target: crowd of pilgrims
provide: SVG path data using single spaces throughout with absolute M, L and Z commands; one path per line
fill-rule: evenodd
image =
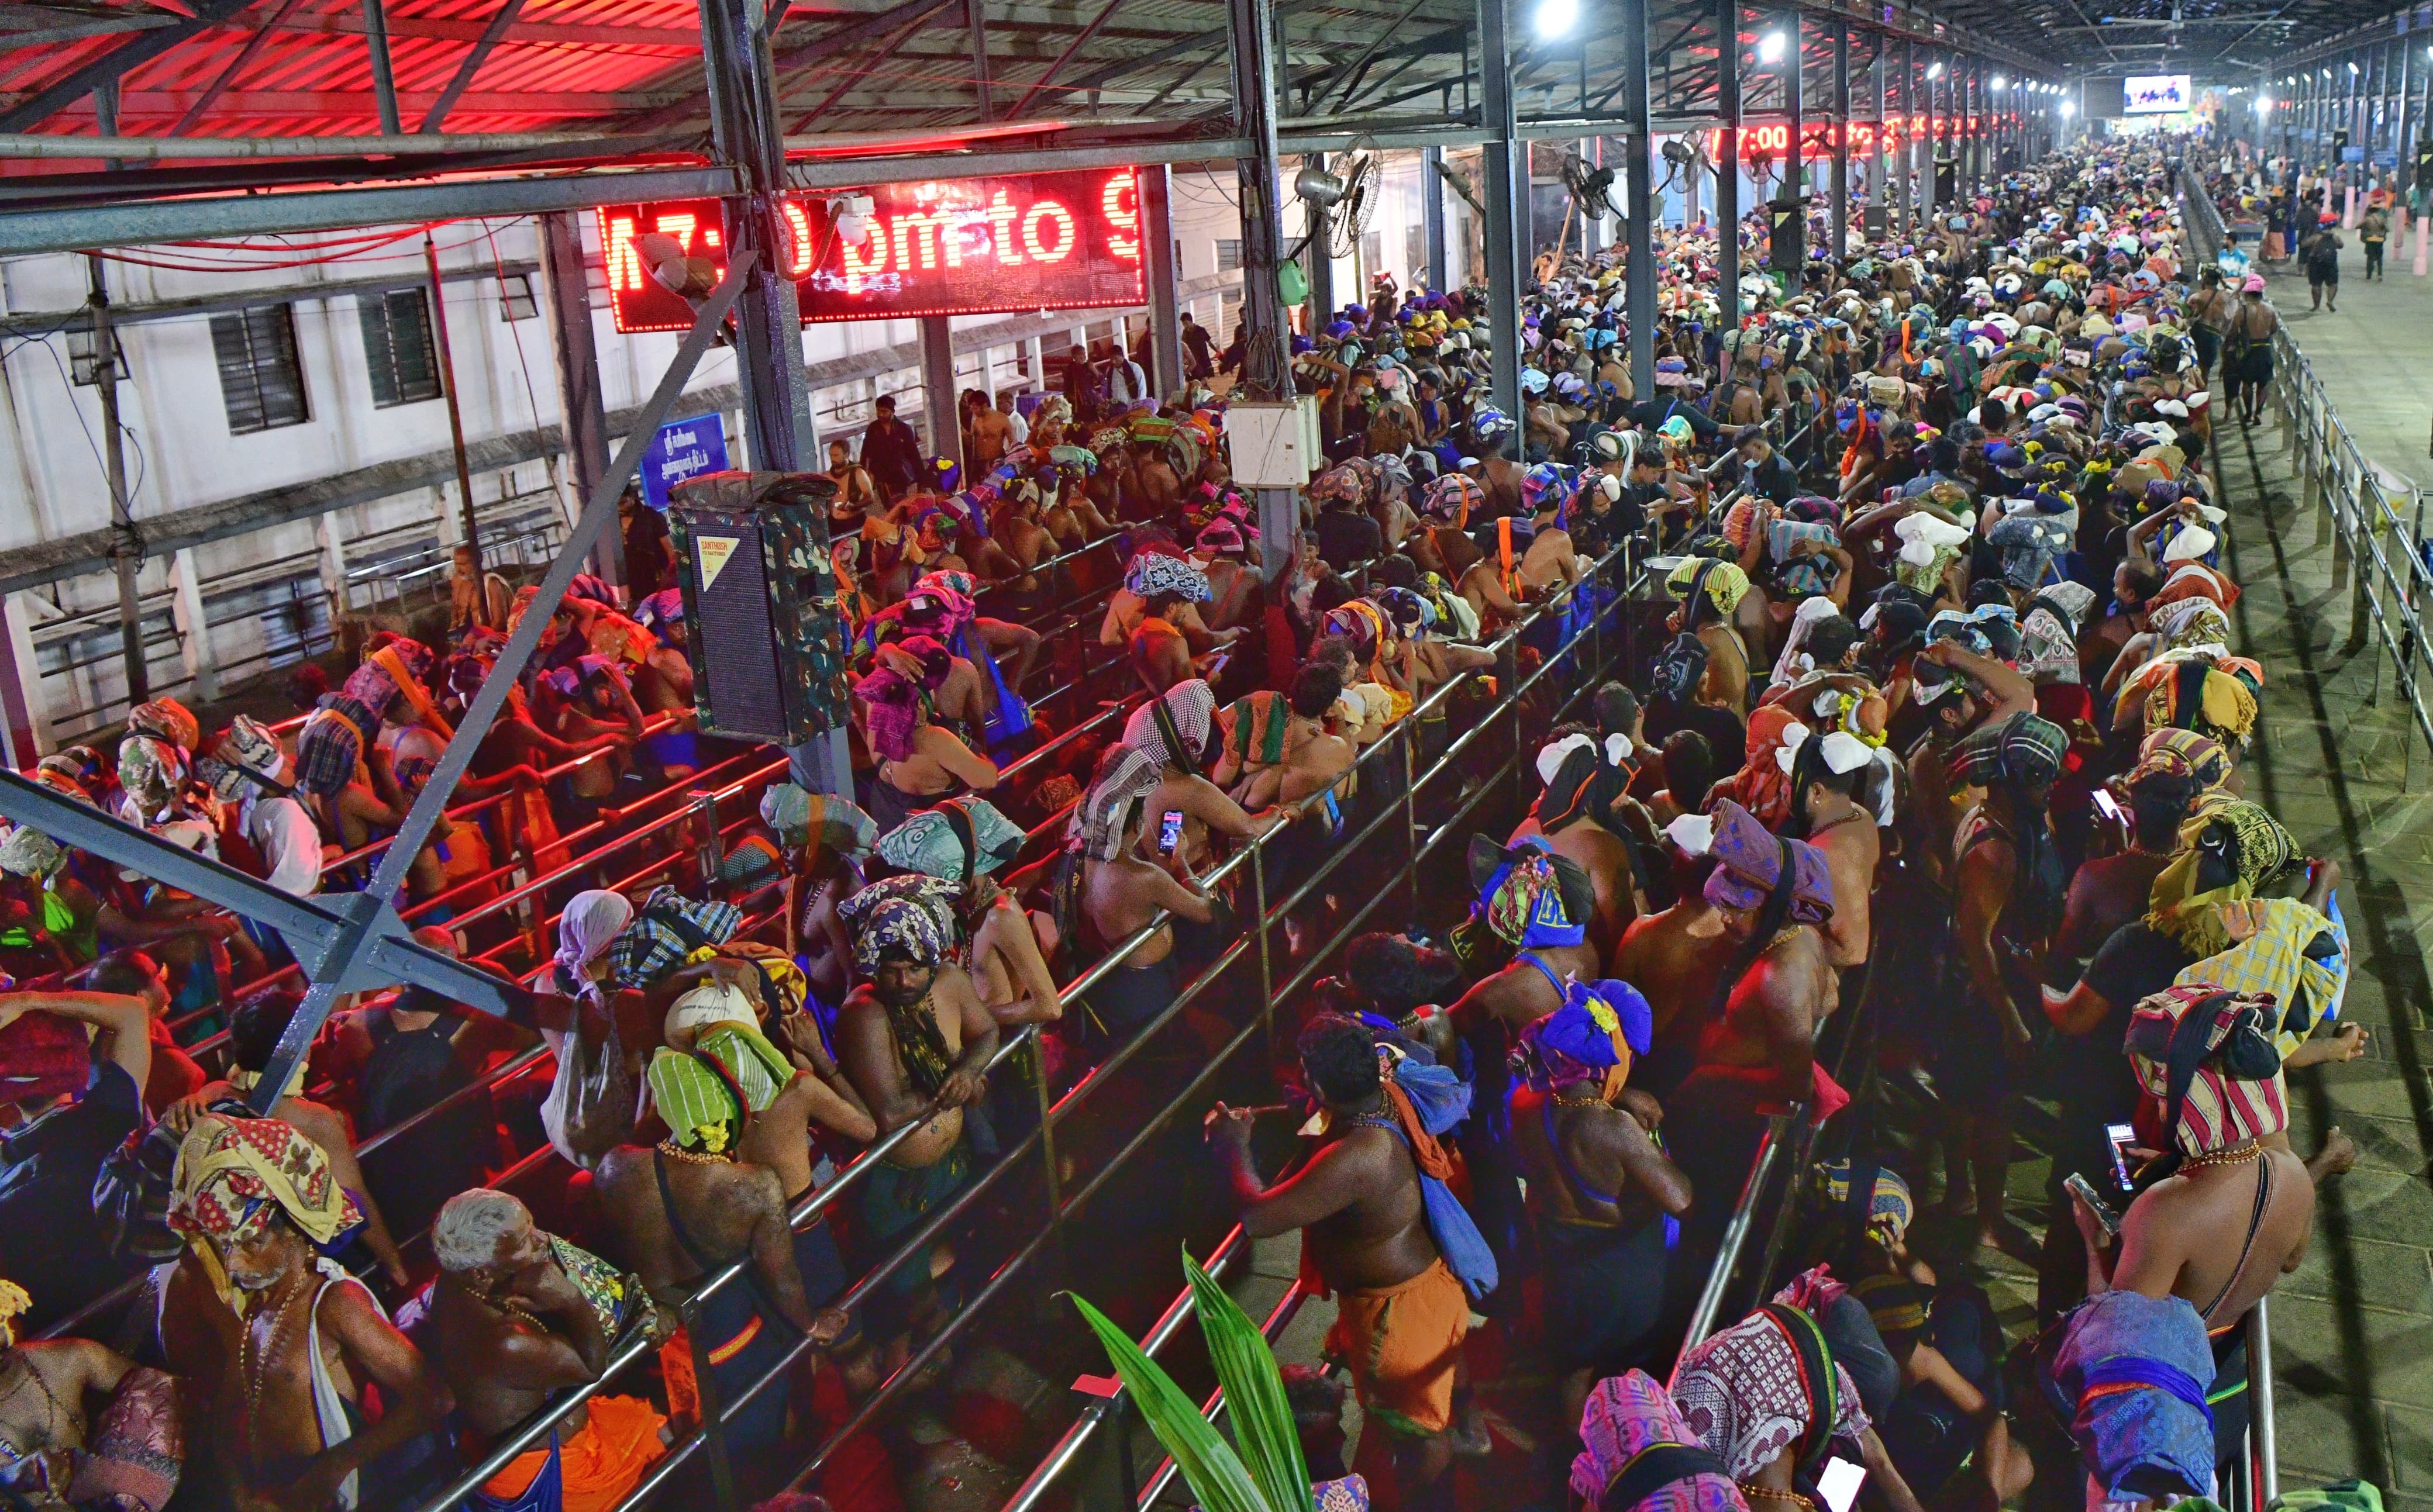
M 135 708 L 123 739 L 44 758 L 40 782 L 301 896 L 359 887 L 523 613 L 552 622 L 398 900 L 424 941 L 529 984 L 527 1011 L 493 1018 L 416 987 L 345 999 L 263 1117 L 250 1101 L 302 994 L 278 934 L 23 826 L 5 834 L 0 1158 L 0 1440 L 21 1505 L 414 1507 L 541 1415 L 555 1421 L 465 1504 L 606 1512 L 700 1421 L 703 1359 L 730 1405 L 807 1339 L 808 1355 L 724 1425 L 740 1485 L 764 1495 L 954 1315 L 986 1243 L 937 1235 L 842 1310 L 835 1300 L 981 1174 L 1040 1105 L 991 1062 L 1029 1025 L 1052 1096 L 1160 1016 L 1253 909 L 1221 858 L 1261 843 L 1275 898 L 1402 790 L 1399 763 L 1354 761 L 1401 728 L 1423 772 L 1496 700 L 1494 643 L 1518 625 L 1526 815 L 1472 835 L 1455 906 L 1354 937 L 1281 1029 L 1285 1105 L 1209 1112 L 1200 1181 L 1257 1238 L 1301 1231 L 1305 1282 L 1336 1308 L 1323 1365 L 1288 1373 L 1313 1470 L 1382 1505 L 1818 1506 L 1833 1458 L 1863 1466 L 1871 1508 L 2219 1496 L 2246 1422 L 2241 1320 L 2308 1247 L 2316 1190 L 2354 1151 L 2290 1149 L 2285 1068 L 2356 1058 L 2337 873 L 2242 792 L 2263 670 L 2232 651 L 2223 507 L 2206 460 L 2221 343 L 2191 339 L 2225 292 L 2185 231 L 2161 148 L 2114 145 L 2049 160 L 1891 242 L 1769 276 L 1762 229 L 1738 228 L 1744 309 L 1719 319 L 1711 229 L 1663 231 L 1655 392 L 1631 387 L 1618 253 L 1540 257 L 1525 304 L 1523 412 L 1492 405 L 1483 291 L 1378 290 L 1292 342 L 1327 443 L 1287 570 L 1263 575 L 1258 512 L 1226 471 L 1222 402 L 1245 352 L 1186 331 L 1187 389 L 1157 404 L 1133 353 L 1075 349 L 1036 407 L 965 397 L 962 467 L 931 459 L 885 402 L 860 444 L 830 447 L 836 563 L 856 645 L 853 797 L 774 781 L 710 859 L 643 834 L 612 869 L 646 885 L 553 892 L 553 956 L 487 901 L 624 836 L 641 799 L 746 749 L 692 729 L 684 613 L 656 517 L 627 507 L 625 594 L 586 578 L 554 608 L 461 560 L 446 633 L 376 635 L 339 688 L 299 678 L 300 722 L 211 730 L 167 698 Z M 1818 1126 L 1790 1284 L 1757 1312 L 1683 1348 L 1684 1326 L 1770 1116 Z M 903 1470 L 913 1447 L 875 1426 L 845 1438 L 815 1485 L 840 1512 L 954 1504 Z M 1545 1362 L 1577 1441 L 1522 1446 L 1480 1404 L 1514 1359 Z M 2029 1096 L 2056 1100 L 2034 1234 L 2009 1209 L 2014 1117 Z M 1280 944 L 1305 959 L 1386 871 L 1361 858 L 1295 910 Z M 2035 1334 L 2007 1341 L 1977 1277 L 1984 1245 L 2035 1264 Z M 1634 661 L 1598 674 L 1574 634 L 1625 614 L 1639 572 L 1661 588 Z M 1095 658 L 1122 685 L 1124 707 L 1060 744 L 1044 683 L 1083 683 Z M 880 1138 L 857 1191 L 796 1232 L 788 1213 Z M 1474 797 L 1499 756 L 1475 740 L 1449 767 Z M 1131 953 L 1075 1002 L 1058 988 L 1122 941 Z M 1486 1457 L 1535 1454 L 1545 1485 L 1474 1473 Z M 623 1344 L 660 1349 L 567 1411 Z M 1354 1465 L 1342 1463 L 1344 1379 L 1363 1412 Z M 511 1165 L 554 1173 L 512 1194 L 486 1184 Z M 687 1327 L 674 1307 L 740 1261 Z M 1036 625 L 1082 603 L 1073 646 Z

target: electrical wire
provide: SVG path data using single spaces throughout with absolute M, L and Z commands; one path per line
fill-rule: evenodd
M 334 264 L 363 257 L 405 255 L 382 251 L 395 243 L 425 234 L 430 228 L 456 223 L 451 220 L 433 222 L 380 235 L 364 246 L 322 255 L 252 263 L 203 259 L 179 261 L 163 258 L 149 258 L 123 252 L 102 251 L 95 254 L 112 262 L 168 271 L 201 273 L 252 273 L 283 271 L 309 266 Z M 477 245 L 485 238 L 480 232 L 460 242 L 441 245 L 437 249 L 448 252 Z M 504 224 L 511 226 L 529 218 L 519 215 Z

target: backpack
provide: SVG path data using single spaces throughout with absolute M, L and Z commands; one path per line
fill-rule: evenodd
M 640 1088 L 620 1039 L 614 1013 L 604 995 L 595 1001 L 608 1022 L 604 1037 L 595 1042 L 578 1029 L 569 1032 L 542 1030 L 556 1060 L 555 1074 L 540 1109 L 543 1125 L 552 1146 L 570 1163 L 592 1171 L 608 1151 L 631 1137 L 640 1106 Z
M 1685 595 L 1681 630 L 1657 657 L 1652 671 L 1652 695 L 1685 705 L 1692 701 L 1706 671 L 1710 654 L 1697 633 L 1701 605 L 1707 602 L 1703 587 L 1716 562 L 1710 558 L 1695 572 Z
M 120 1267 L 151 1266 L 176 1260 L 185 1249 L 185 1239 L 171 1227 L 177 1159 L 184 1137 L 165 1123 L 156 1122 L 133 1132 L 102 1161 L 93 1187 L 93 1203 L 109 1257 Z M 214 1101 L 208 1111 L 242 1119 L 258 1116 L 242 1097 L 226 1097 Z

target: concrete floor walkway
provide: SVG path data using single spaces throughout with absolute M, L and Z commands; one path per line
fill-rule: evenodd
M 2371 628 L 2352 625 L 2350 578 L 2322 514 L 2304 516 L 2280 431 L 2271 423 L 2247 432 L 2225 426 L 2215 450 L 2233 521 L 2229 564 L 2246 590 L 2233 614 L 2241 648 L 2269 670 L 2257 740 L 2243 763 L 2250 793 L 2288 824 L 2309 855 L 2337 858 L 2344 872 L 2340 899 L 2359 958 L 2344 1010 L 2373 1036 L 2366 1059 L 2292 1074 L 2293 1143 L 2310 1152 L 2333 1124 L 2346 1130 L 2363 1152 L 2358 1168 L 2325 1190 L 2310 1255 L 2272 1298 L 2281 1477 L 2285 1489 L 2356 1474 L 2378 1484 L 2389 1505 L 2433 1512 L 2433 1103 L 2425 1064 L 2433 1050 L 2433 986 L 2423 953 L 2433 921 L 2433 764 L 2420 749 Z M 2370 343 L 2396 352 L 2398 318 L 2374 314 L 2377 307 L 2407 311 L 2416 331 L 2433 335 L 2433 280 L 2348 289 L 2339 314 L 2290 321 L 2305 350 L 2339 349 L 2343 383 L 2363 386 Z M 2421 465 L 2423 421 L 2400 415 L 2398 365 L 2384 367 L 2391 402 L 2356 421 L 2395 440 L 2412 425 Z M 2288 280 L 2275 280 L 2274 297 L 2287 302 Z M 2336 401 L 2349 415 L 2352 387 Z
M 2413 226 L 2404 245 L 2396 239 L 2390 245 L 2385 280 L 2364 281 L 2364 252 L 2355 230 L 2342 230 L 2341 276 L 2337 313 L 2311 309 L 2308 282 L 2295 262 L 2283 270 L 2266 269 L 2271 302 L 2280 311 L 2290 334 L 2328 390 L 2345 424 L 2379 467 L 2425 487 L 2433 487 L 2433 390 L 2423 382 L 2428 361 L 2433 359 L 2433 276 L 2419 279 L 2412 274 Z

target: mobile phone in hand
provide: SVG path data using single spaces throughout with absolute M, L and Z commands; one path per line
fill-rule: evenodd
M 1176 851 L 1182 838 L 1184 815 L 1179 810 L 1167 810 L 1163 814 L 1158 847 L 1161 854 L 1171 855 Z
M 2128 1152 L 2136 1138 L 2132 1125 L 2115 1122 L 2106 1126 L 2106 1139 L 2110 1147 L 2116 1184 L 2124 1195 L 2133 1191 L 2134 1183 L 2128 1162 Z
M 1819 1474 L 1817 1484 L 1819 1493 L 1830 1512 L 1850 1512 L 1856 1504 L 1858 1493 L 1866 1477 L 1866 1470 L 1861 1466 L 1836 1456 L 1829 1458 Z
M 2107 1235 L 2117 1239 L 2120 1232 L 2120 1217 L 2097 1193 L 2082 1173 L 2073 1172 L 2065 1180 L 2065 1186 L 2100 1222 Z

